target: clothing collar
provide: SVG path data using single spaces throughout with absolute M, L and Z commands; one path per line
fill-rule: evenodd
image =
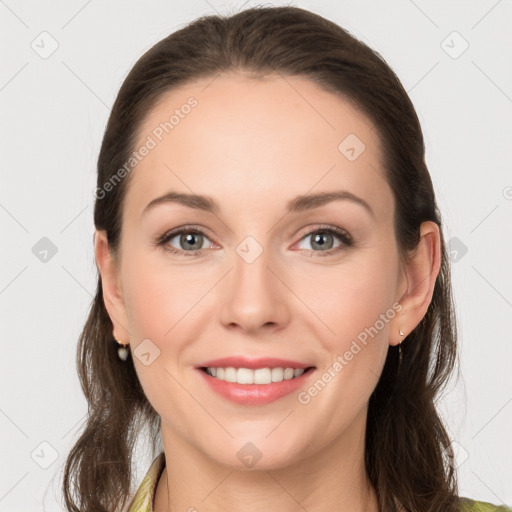
M 165 453 L 162 451 L 153 461 L 148 471 L 144 477 L 137 491 L 128 507 L 127 512 L 153 512 L 153 508 L 155 495 L 157 484 L 165 466 Z

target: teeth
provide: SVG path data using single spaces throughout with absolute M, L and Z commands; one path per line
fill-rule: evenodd
M 241 384 L 269 384 L 272 382 L 280 382 L 284 380 L 289 380 L 293 378 L 298 377 L 304 373 L 304 369 L 282 368 L 261 368 L 256 370 L 245 368 L 240 368 L 236 369 L 232 367 L 224 368 L 221 367 L 217 368 L 207 367 L 207 373 L 215 378 L 229 382 L 235 382 Z
M 225 381 L 234 383 L 237 379 L 237 373 L 236 369 L 232 367 L 229 367 L 225 369 L 224 375 L 224 379 Z

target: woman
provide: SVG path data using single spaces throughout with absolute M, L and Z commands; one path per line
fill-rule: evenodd
M 433 403 L 456 364 L 456 325 L 450 285 L 450 268 L 432 184 L 424 159 L 424 143 L 417 115 L 398 78 L 380 56 L 337 25 L 306 10 L 290 7 L 248 9 L 231 17 L 205 16 L 159 42 L 138 60 L 122 86 L 111 113 L 99 157 L 95 212 L 95 254 L 99 272 L 97 293 L 80 340 L 78 358 L 80 377 L 90 408 L 86 428 L 69 455 L 64 474 L 64 494 L 68 511 L 280 510 L 414 511 L 507 510 L 459 497 L 450 440 Z M 143 427 L 149 425 L 154 461 L 134 497 L 130 495 L 134 446 Z

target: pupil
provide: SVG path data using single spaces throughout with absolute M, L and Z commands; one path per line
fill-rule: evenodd
M 198 244 L 197 240 L 195 244 L 192 242 L 194 241 L 194 237 L 199 237 L 202 235 L 194 234 L 191 233 L 184 236 L 182 236 L 182 240 L 184 239 L 186 243 L 190 243 L 193 246 L 192 249 L 196 250 L 200 249 L 201 245 L 202 245 L 200 241 Z
M 321 241 L 322 237 L 331 236 L 333 236 L 328 233 L 319 233 L 314 236 L 313 245 L 318 244 L 318 246 L 322 248 L 327 245 L 329 245 L 328 243 L 324 242 Z M 325 248 L 330 248 L 330 246 Z M 331 244 L 330 244 L 331 246 L 333 245 Z

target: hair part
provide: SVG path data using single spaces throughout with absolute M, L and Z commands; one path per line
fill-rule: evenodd
M 431 303 L 423 319 L 401 344 L 403 359 L 398 372 L 397 347 L 389 347 L 383 371 L 369 402 L 365 444 L 365 466 L 382 511 L 447 512 L 458 510 L 457 485 L 450 440 L 435 405 L 436 398 L 446 383 L 457 361 L 457 333 L 450 279 L 450 266 L 432 183 L 424 158 L 425 148 L 420 124 L 412 103 L 398 78 L 381 56 L 338 25 L 305 9 L 289 7 L 254 7 L 230 16 L 203 16 L 158 42 L 139 59 L 124 80 L 110 114 L 98 159 L 98 187 L 102 187 L 129 159 L 146 116 L 166 92 L 200 79 L 232 71 L 259 76 L 273 73 L 310 79 L 326 90 L 347 99 L 370 119 L 379 134 L 383 156 L 382 167 L 395 199 L 394 229 L 400 256 L 404 263 L 420 241 L 420 226 L 425 221 L 433 221 L 440 227 L 442 260 Z M 97 290 L 78 343 L 77 366 L 81 386 L 88 403 L 88 418 L 84 429 L 67 457 L 63 485 L 65 505 L 72 512 L 117 512 L 125 506 L 131 491 L 134 446 L 143 427 L 148 425 L 155 457 L 160 431 L 160 417 L 147 400 L 136 374 L 132 359 L 120 361 L 112 337 L 113 325 L 104 305 L 101 280 L 98 274 Z M 102 198 L 97 197 L 94 206 L 94 222 L 97 230 L 105 230 L 112 257 L 118 259 L 125 197 L 132 177 L 130 173 Z

